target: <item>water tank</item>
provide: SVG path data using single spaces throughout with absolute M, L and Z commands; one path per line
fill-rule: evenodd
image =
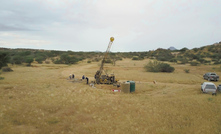
M 130 92 L 135 92 L 135 82 L 133 81 L 126 81 L 130 83 Z
M 126 93 L 130 93 L 130 83 L 128 82 L 123 82 L 121 85 L 121 92 Z

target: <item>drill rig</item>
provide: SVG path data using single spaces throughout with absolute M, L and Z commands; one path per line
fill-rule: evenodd
M 118 82 L 115 80 L 115 75 L 113 74 L 108 75 L 104 70 L 103 68 L 104 64 L 109 52 L 110 52 L 110 49 L 112 44 L 114 40 L 114 37 L 112 37 L 111 36 L 110 41 L 108 45 L 107 49 L 102 60 L 100 68 L 96 73 L 95 76 L 95 80 L 96 84 L 113 84 Z M 105 74 L 102 73 L 104 72 Z

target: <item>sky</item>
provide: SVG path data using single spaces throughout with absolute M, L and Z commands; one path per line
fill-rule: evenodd
M 221 41 L 221 0 L 0 0 L 0 47 L 11 48 L 24 48 L 69 51 L 106 51 L 111 36 L 115 38 L 111 48 L 112 52 L 134 52 L 154 50 L 161 48 L 167 49 L 172 46 L 177 49 L 181 49 L 187 47 L 188 49 L 197 48 L 215 43 Z

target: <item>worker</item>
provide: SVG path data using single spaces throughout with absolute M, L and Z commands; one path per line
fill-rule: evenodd
M 82 77 L 82 80 L 86 79 L 85 78 L 84 74 Z
M 74 79 L 75 75 L 73 73 L 72 75 L 72 79 Z
M 72 78 L 72 74 L 70 74 L 69 77 L 70 80 Z
M 86 77 L 87 83 L 88 84 L 89 79 L 90 78 Z

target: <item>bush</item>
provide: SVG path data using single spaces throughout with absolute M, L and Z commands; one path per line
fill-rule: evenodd
M 105 63 L 112 63 L 111 59 L 107 59 L 106 58 Z
M 8 53 L 2 52 L 0 52 L 0 69 L 5 66 L 7 66 L 7 64 L 9 61 L 9 57 Z
M 0 77 L 0 80 L 3 80 L 4 78 L 5 77 Z
M 95 58 L 91 61 L 96 62 L 98 62 L 102 59 L 98 58 Z
M 63 64 L 61 60 L 57 59 L 52 62 L 55 64 Z
M 36 57 L 35 60 L 36 61 L 40 64 L 42 64 L 45 59 L 44 57 L 40 56 L 38 57 Z
M 221 64 L 221 60 L 217 60 L 213 63 L 216 64 Z
M 185 73 L 189 73 L 189 69 L 184 69 Z
M 139 57 L 138 56 L 134 56 L 133 55 L 132 60 L 139 60 Z
M 15 56 L 11 59 L 11 63 L 14 64 L 22 64 L 23 58 L 22 56 L 17 55 Z
M 168 61 L 173 58 L 174 58 L 174 57 L 171 52 L 170 50 L 161 49 L 157 49 L 156 52 L 156 54 L 155 55 L 157 60 L 162 61 Z
M 31 63 L 35 60 L 31 57 L 27 57 L 25 60 L 25 63 L 27 63 L 27 66 L 31 66 Z
M 168 61 L 171 62 L 177 63 L 177 59 L 175 58 L 173 58 Z
M 153 62 L 150 61 L 147 65 L 144 66 L 145 70 L 148 72 L 172 72 L 176 69 L 175 68 L 170 66 L 169 64 L 155 61 Z
M 60 63 L 63 64 L 75 64 L 80 60 L 75 57 L 70 57 L 67 53 L 66 55 L 65 53 L 61 55 L 60 59 Z M 59 64 L 59 63 L 58 62 L 58 64 Z
M 202 58 L 200 58 L 197 60 L 201 63 L 206 63 L 206 60 Z
M 199 63 L 195 61 L 191 62 L 190 63 L 191 66 L 195 66 L 199 65 Z
M 91 63 L 90 59 L 88 62 L 87 60 L 87 63 Z
M 4 72 L 9 72 L 14 71 L 9 67 L 3 67 L 2 70 Z
M 184 64 L 188 63 L 188 60 L 186 59 L 180 59 L 180 64 Z

